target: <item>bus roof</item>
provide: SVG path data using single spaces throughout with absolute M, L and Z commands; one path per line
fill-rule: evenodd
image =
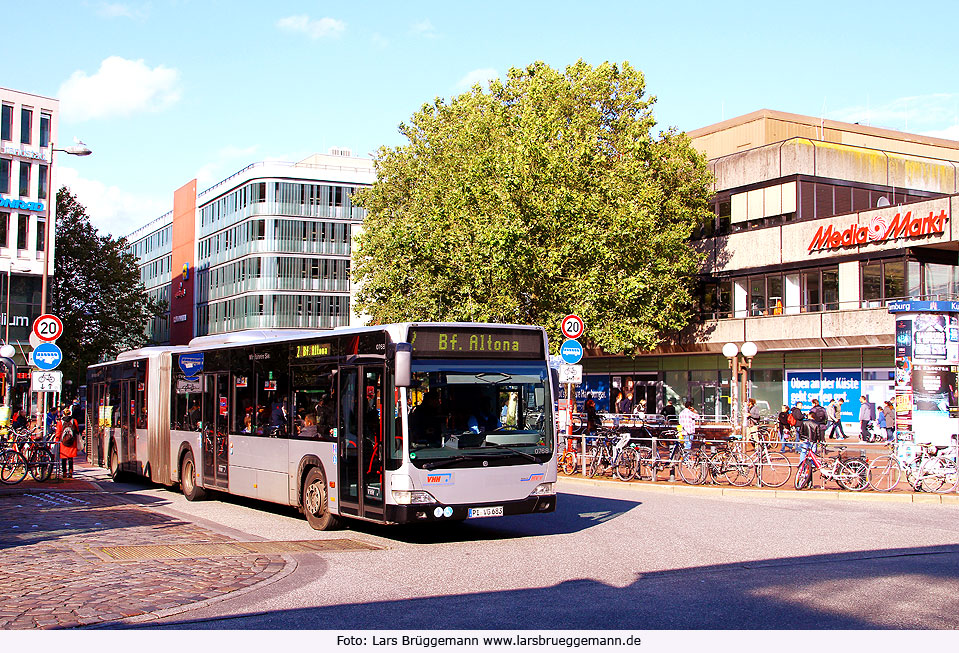
M 280 340 L 294 341 L 308 339 L 385 331 L 389 333 L 394 342 L 401 341 L 406 338 L 410 328 L 416 326 L 443 327 L 504 328 L 538 330 L 542 331 L 542 327 L 531 325 L 524 325 L 489 323 L 443 322 L 408 322 L 373 326 L 351 327 L 338 327 L 331 330 L 324 329 L 251 329 L 197 337 L 192 339 L 188 345 L 173 345 L 145 347 L 121 352 L 114 360 L 89 366 L 94 367 L 121 361 L 148 358 L 152 355 L 179 353 L 197 350 L 219 349 L 239 345 L 250 345 L 263 344 Z

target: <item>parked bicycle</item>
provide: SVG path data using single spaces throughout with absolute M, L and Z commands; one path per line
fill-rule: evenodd
M 843 459 L 843 452 L 846 447 L 837 447 L 837 455 L 831 459 L 826 457 L 826 446 L 821 444 L 817 447 L 813 447 L 808 450 L 805 458 L 797 470 L 795 477 L 795 489 L 813 488 L 812 476 L 815 471 L 819 472 L 824 488 L 826 480 L 834 480 L 841 488 L 853 491 L 861 491 L 869 485 L 869 468 L 867 462 L 861 457 Z

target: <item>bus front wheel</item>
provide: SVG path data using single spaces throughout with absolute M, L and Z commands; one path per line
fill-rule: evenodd
M 184 456 L 181 466 L 181 488 L 184 495 L 188 501 L 195 501 L 203 499 L 205 495 L 205 491 L 196 484 L 196 469 L 194 459 L 192 453 L 188 451 Z
M 302 510 L 310 526 L 314 529 L 320 531 L 330 530 L 338 526 L 339 520 L 330 512 L 328 502 L 328 491 L 325 476 L 319 468 L 313 467 L 308 471 L 303 485 L 302 500 Z

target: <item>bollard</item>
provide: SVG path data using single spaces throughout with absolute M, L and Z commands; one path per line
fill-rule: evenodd
M 651 471 L 651 479 L 654 483 L 658 481 L 658 473 L 657 464 L 659 459 L 658 448 L 658 438 L 653 435 L 651 447 L 652 448 L 650 469 Z

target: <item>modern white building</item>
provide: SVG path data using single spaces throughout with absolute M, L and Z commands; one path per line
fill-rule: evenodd
M 196 336 L 256 328 L 303 328 L 330 329 L 351 324 L 350 260 L 353 238 L 366 213 L 349 201 L 355 190 L 376 180 L 371 159 L 353 157 L 347 150 L 332 150 L 330 154 L 317 154 L 297 163 L 256 162 L 198 194 L 195 179 L 174 192 L 173 210 L 127 236 L 130 251 L 137 256 L 146 290 L 169 304 L 169 314 L 148 326 L 151 342 L 183 344 Z
M 50 243 L 51 260 L 44 262 L 44 244 L 46 221 L 51 214 L 50 207 L 55 201 L 56 175 L 50 185 L 52 149 L 58 123 L 58 100 L 0 87 L 0 221 L 0 339 L 13 344 L 17 350 L 16 361 L 24 366 L 29 348 L 28 339 L 32 323 L 40 313 L 43 264 L 48 264 L 48 274 L 53 275 L 53 242 Z M 55 233 L 55 225 L 50 224 L 50 234 Z

